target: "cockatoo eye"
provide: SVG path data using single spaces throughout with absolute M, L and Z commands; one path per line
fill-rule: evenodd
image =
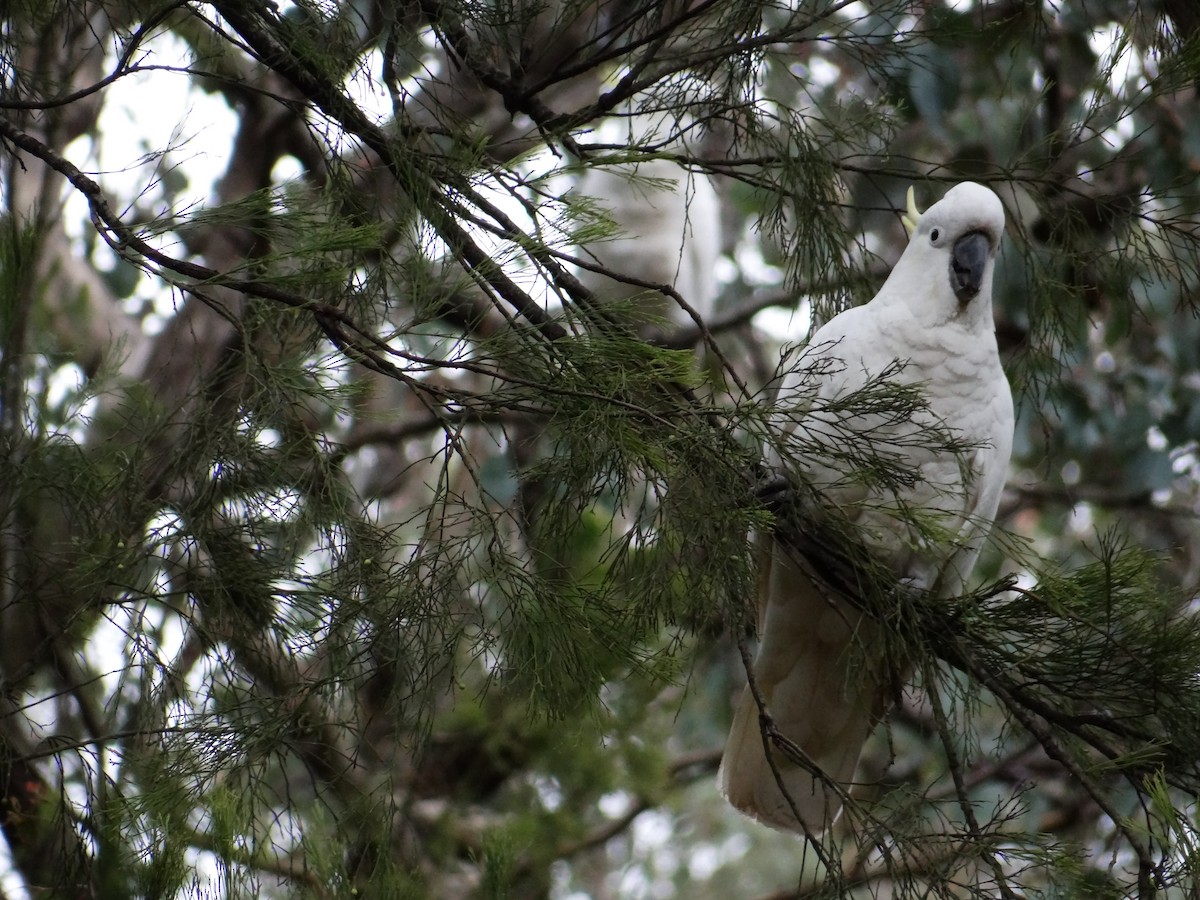
M 930 233 L 930 239 L 931 243 L 936 244 L 940 237 L 940 229 L 936 228 L 933 228 Z

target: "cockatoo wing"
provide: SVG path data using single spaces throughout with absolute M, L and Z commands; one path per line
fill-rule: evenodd
M 1004 225 L 1003 207 L 991 190 L 967 182 L 957 186 L 915 222 L 910 244 L 873 301 L 835 317 L 812 337 L 803 359 L 819 365 L 793 368 L 780 388 L 781 427 L 796 443 L 804 475 L 827 503 L 846 515 L 874 555 L 909 585 L 947 598 L 962 592 L 998 507 L 1011 451 L 1013 416 L 1011 393 L 999 362 L 991 310 L 992 268 Z M 760 642 L 753 672 L 767 710 L 780 733 L 802 751 L 812 765 L 801 765 L 776 749 L 767 760 L 756 701 L 747 687 L 737 710 L 719 776 L 722 790 L 735 808 L 781 830 L 821 832 L 834 821 L 852 784 L 861 746 L 886 707 L 893 674 L 880 648 L 882 627 L 849 598 L 836 595 L 782 540 L 768 539 L 769 567 L 760 582 L 758 626 Z M 926 408 L 900 422 L 886 412 L 833 413 L 822 404 L 844 399 L 889 372 L 893 382 L 919 386 Z M 915 476 L 902 487 L 880 488 L 853 476 L 845 448 L 856 440 L 864 440 Z M 951 435 L 970 449 L 955 453 L 927 437 L 936 433 Z M 814 397 L 806 385 L 817 368 L 823 375 Z M 924 519 L 923 529 L 898 510 L 916 511 Z M 806 415 L 793 413 L 801 397 L 813 407 Z M 929 541 L 931 523 L 940 539 Z

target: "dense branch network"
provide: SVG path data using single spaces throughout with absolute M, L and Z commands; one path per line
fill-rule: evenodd
M 428 536 L 460 525 L 444 504 L 467 493 L 461 484 L 475 478 L 474 488 L 486 496 L 481 469 L 471 459 L 470 443 L 477 435 L 516 434 L 531 423 L 539 429 L 562 420 L 560 402 L 601 410 L 635 424 L 626 434 L 632 446 L 649 433 L 677 433 L 685 447 L 687 462 L 668 473 L 680 483 L 700 472 L 715 479 L 736 508 L 721 511 L 756 520 L 764 532 L 773 518 L 778 534 L 794 542 L 797 554 L 835 589 L 847 595 L 872 598 L 862 610 L 892 625 L 901 609 L 907 622 L 902 638 L 913 655 L 923 654 L 933 661 L 921 668 L 922 680 L 937 708 L 927 731 L 947 749 L 951 783 L 925 792 L 924 800 L 953 800 L 962 814 L 962 833 L 944 844 L 944 854 L 895 851 L 888 841 L 901 841 L 868 809 L 854 809 L 847 817 L 879 841 L 845 864 L 818 841 L 808 844 L 838 887 L 847 889 L 893 875 L 937 877 L 958 858 L 982 857 L 1003 895 L 1009 896 L 1008 874 L 996 860 L 993 847 L 1004 822 L 978 820 L 970 801 L 971 788 L 1004 775 L 1012 764 L 1034 750 L 1055 761 L 1110 819 L 1136 856 L 1141 884 L 1163 881 L 1160 849 L 1136 828 L 1113 797 L 1114 770 L 1141 796 L 1160 769 L 1174 788 L 1193 796 L 1200 778 L 1188 758 L 1188 734 L 1172 732 L 1159 705 L 1138 717 L 1124 707 L 1105 708 L 1103 695 L 1064 679 L 1062 670 L 1039 665 L 1039 628 L 1055 636 L 1054 652 L 1061 652 L 1069 633 L 1088 631 L 1087 611 L 1063 605 L 1039 589 L 1019 590 L 1013 579 L 1005 579 L 972 595 L 937 605 L 880 579 L 860 548 L 848 548 L 845 533 L 825 534 L 829 514 L 805 505 L 811 494 L 784 478 L 751 465 L 741 468 L 758 451 L 736 451 L 745 436 L 736 429 L 745 421 L 757 440 L 762 397 L 739 381 L 737 363 L 725 358 L 716 337 L 741 328 L 763 309 L 774 306 L 793 307 L 803 298 L 844 295 L 853 284 L 836 272 L 788 288 L 763 290 L 756 296 L 737 297 L 713 318 L 649 336 L 650 342 L 668 350 L 704 345 L 714 353 L 740 391 L 736 402 L 751 411 L 731 424 L 742 412 L 716 411 L 691 390 L 686 379 L 657 381 L 650 389 L 608 390 L 608 385 L 588 387 L 582 366 L 570 384 L 558 384 L 553 376 L 575 362 L 576 334 L 533 297 L 477 238 L 481 230 L 519 250 L 597 339 L 620 333 L 603 307 L 572 274 L 571 264 L 587 268 L 587 262 L 548 244 L 518 225 L 464 174 L 464 167 L 504 158 L 503 140 L 485 138 L 486 147 L 464 163 L 445 147 L 455 136 L 445 122 L 420 123 L 409 85 L 396 73 L 394 57 L 415 12 L 405 14 L 389 25 L 384 72 L 398 118 L 394 131 L 374 123 L 346 96 L 335 65 L 324 66 L 296 39 L 297 31 L 275 10 L 221 2 L 212 5 L 222 19 L 207 23 L 218 37 L 241 49 L 289 81 L 304 100 L 278 98 L 294 113 L 316 110 L 376 156 L 396 186 L 401 189 L 469 276 L 472 309 L 486 305 L 502 323 L 487 334 L 471 333 L 471 315 L 452 324 L 487 348 L 487 339 L 517 336 L 555 363 L 537 374 L 507 369 L 503 360 L 428 355 L 384 337 L 363 311 L 284 286 L 268 276 L 247 277 L 163 252 L 112 208 L 101 187 L 52 146 L 19 124 L 19 113 L 48 112 L 96 95 L 124 76 L 156 69 L 137 60 L 146 40 L 174 14 L 193 7 L 174 2 L 143 22 L 128 38 L 111 73 L 96 83 L 46 99 L 0 98 L 0 136 L 13 147 L 62 175 L 89 202 L 96 230 L 119 256 L 201 301 L 220 308 L 212 289 L 224 289 L 306 315 L 345 359 L 351 360 L 419 395 L 425 413 L 386 425 L 362 418 L 342 440 L 323 442 L 320 464 L 337 466 L 363 449 L 408 449 L 428 445 L 430 436 L 443 435 L 446 462 L 439 471 L 436 491 L 444 507 L 439 515 L 430 507 L 427 546 L 437 542 Z M 659 23 L 638 31 L 643 8 L 637 4 L 609 4 L 609 24 L 587 32 L 595 23 L 583 22 L 583 53 L 573 53 L 569 41 L 541 60 L 542 68 L 531 67 L 523 49 L 497 55 L 449 5 L 433 1 L 420 4 L 422 21 L 430 25 L 442 52 L 462 81 L 472 77 L 492 100 L 498 98 L 510 115 L 508 133 L 524 128 L 527 133 L 506 146 L 514 152 L 540 143 L 555 153 L 566 152 L 584 161 L 605 145 L 586 146 L 572 136 L 573 129 L 635 101 L 641 95 L 688 72 L 715 72 L 719 62 L 736 52 L 749 58 L 789 41 L 797 46 L 844 39 L 841 34 L 814 36 L 818 14 L 802 14 L 775 29 L 728 29 L 713 46 L 684 47 L 673 42 L 681 30 L 704 30 L 705 17 L 721 10 L 719 2 L 667 5 Z M 349 809 L 371 791 L 354 768 L 357 750 L 347 750 L 336 702 L 326 703 L 308 673 L 293 665 L 286 650 L 266 639 L 262 622 L 240 632 L 214 615 L 179 657 L 184 671 L 199 656 L 229 644 L 237 660 L 229 667 L 244 673 L 261 688 L 260 693 L 287 714 L 277 732 L 316 783 L 326 786 Z M 945 717 L 937 698 L 949 701 L 951 675 L 958 672 L 993 696 L 1029 739 L 1001 760 L 973 763 L 952 750 L 954 724 Z M 44 746 L 18 758 L 28 764 L 74 749 L 188 735 L 219 741 L 233 730 L 205 732 L 202 724 L 107 729 L 79 681 L 63 692 L 77 700 L 89 736 Z M 771 191 L 780 187 L 773 170 L 796 162 L 785 153 L 748 154 L 734 158 L 674 153 L 659 146 L 646 149 L 646 158 L 665 158 L 695 170 L 718 174 L 746 190 Z M 624 834 L 641 814 L 659 802 L 659 796 L 651 791 L 633 792 L 624 811 L 608 821 L 517 860 L 513 868 L 522 875 L 536 874 L 547 860 L 577 857 Z M 207 568 L 252 569 L 264 561 L 259 547 L 243 547 L 218 558 L 214 539 L 186 550 L 196 558 L 179 561 L 178 593 L 202 598 L 205 614 L 219 606 L 219 585 L 207 579 Z M 850 149 L 825 162 L 827 171 L 882 184 L 928 168 L 923 160 L 894 153 L 887 161 Z M 1137 687 L 1155 688 L 1162 669 L 1142 669 L 1132 663 L 1153 647 L 1144 634 L 1123 643 L 1093 627 L 1089 647 L 1094 657 L 1106 653 Z M 305 867 L 303 856 L 260 857 L 239 849 L 228 856 L 233 863 L 263 869 L 318 893 L 327 887 Z M 333 589 L 322 599 L 355 600 L 380 645 L 401 629 L 370 606 L 386 594 L 378 582 L 339 594 Z M 1049 173 L 1032 172 L 1022 176 L 1024 186 L 1045 192 L 1065 207 L 1085 204 L 1099 189 Z M 715 751 L 703 750 L 667 761 L 663 766 L 665 789 L 674 790 L 713 769 L 717 758 Z M 692 105 L 733 130 L 743 127 L 747 109 L 728 99 Z M 625 66 L 605 91 L 598 77 L 582 103 L 559 103 L 568 88 L 592 72 Z M 1133 216 L 1151 228 L 1162 228 L 1181 238 L 1188 234 L 1185 220 L 1151 208 Z M 776 732 L 760 695 L 765 744 L 797 762 L 804 758 Z M 287 483 L 290 446 L 261 452 L 258 460 L 274 470 L 270 478 Z M 993 4 L 977 12 L 989 22 L 1029 14 L 1018 4 Z M 382 681 L 404 662 L 400 652 L 389 658 L 373 646 L 366 660 L 388 659 L 371 678 Z M 360 861 L 394 852 L 384 841 L 372 836 L 355 849 Z M 471 533 L 468 538 L 494 554 L 504 530 L 493 522 L 493 530 Z M 465 855 L 485 855 L 489 847 L 472 831 L 457 844 Z M 669 286 L 628 278 L 629 283 L 660 292 L 686 309 L 687 301 Z M 305 485 L 314 497 L 339 490 L 338 477 L 324 477 Z M 997 185 L 1011 180 L 1011 172 L 996 166 L 976 177 Z M 1124 575 L 1115 573 L 1096 590 L 1096 597 L 1119 593 Z M 196 832 L 186 838 L 191 847 L 217 851 L 212 835 Z M 1154 702 L 1165 705 L 1186 694 L 1177 684 L 1168 684 Z M 1067 152 L 1100 138 L 1079 138 L 1077 144 L 1056 143 L 1055 158 L 1071 161 Z M 555 560 L 545 581 L 528 580 L 532 588 L 562 584 L 554 565 L 570 566 Z M 449 585 L 446 596 L 455 597 L 455 585 L 431 564 L 428 582 Z M 868 36 L 845 35 L 864 55 L 877 51 Z M 931 180 L 957 180 L 959 172 L 933 167 L 927 174 Z M 820 16 L 830 17 L 853 6 L 846 0 L 821 7 Z M 50 786 L 27 781 L 29 804 L 47 793 Z M 451 460 L 456 453 L 467 471 L 460 482 L 452 482 Z M 55 667 L 70 676 L 69 655 L 56 646 Z M 164 704 L 179 699 L 184 689 L 176 682 L 160 696 Z M 1136 624 L 1136 616 L 1121 606 L 1112 619 L 1119 624 Z M 1140 507 L 1142 495 L 1113 494 L 1118 504 Z M 664 89 L 654 101 L 665 106 L 683 96 Z M 491 387 L 468 386 L 459 376 L 495 381 Z M 363 707 L 380 718 L 390 710 L 364 701 Z M 863 208 L 861 196 L 844 202 L 845 212 Z M 723 459 L 734 472 L 704 470 Z M 225 500 L 240 501 L 237 485 L 226 488 Z M 665 513 L 655 511 L 656 523 L 673 512 L 669 493 Z M 232 597 L 250 607 L 253 590 Z M 879 279 L 883 269 L 869 264 L 867 278 Z M 742 616 L 730 614 L 721 623 L 743 625 Z M 349 551 L 336 565 L 352 570 Z M 210 395 L 224 395 L 223 386 L 214 380 Z M 726 605 L 738 609 L 743 598 L 731 597 Z M 683 552 L 679 553 L 682 567 L 695 563 Z M 434 831 L 436 816 L 419 825 Z M 1033 616 L 1028 609 L 1041 605 L 1045 612 Z M 741 644 L 748 674 L 748 652 L 742 637 Z M 439 381 L 428 376 L 439 370 L 447 377 Z M 1029 493 L 1028 499 L 1039 502 L 1045 495 Z M 232 402 L 231 415 L 241 414 L 237 402 Z M 777 124 L 795 125 L 782 114 Z M 143 522 L 138 521 L 131 531 L 139 535 Z M 220 313 L 236 319 L 232 311 L 221 308 Z M 1109 228 L 1111 216 L 1098 224 Z M 1097 771 L 1098 760 L 1110 768 Z M 1054 113 L 1061 125 L 1062 108 Z M 19 796 L 15 788 L 4 796 Z

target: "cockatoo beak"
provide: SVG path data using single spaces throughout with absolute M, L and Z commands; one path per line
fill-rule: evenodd
M 978 294 L 982 284 L 985 269 L 990 253 L 990 246 L 987 236 L 976 230 L 962 237 L 954 244 L 951 260 L 952 287 L 960 303 L 965 305 Z

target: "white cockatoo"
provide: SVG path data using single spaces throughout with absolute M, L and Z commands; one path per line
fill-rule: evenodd
M 1014 430 L 1012 395 L 999 360 L 992 313 L 992 270 L 1005 223 L 1003 205 L 993 191 L 974 183 L 961 183 L 921 215 L 909 195 L 910 242 L 880 291 L 868 304 L 838 314 L 811 337 L 803 360 L 817 365 L 794 368 L 781 379 L 778 421 L 797 449 L 798 465 L 826 505 L 839 508 L 855 526 L 867 548 L 904 584 L 946 599 L 961 593 L 993 521 L 1006 477 Z M 834 787 L 772 746 L 772 758 L 792 803 L 786 799 L 765 754 L 758 706 L 748 687 L 737 710 L 718 777 L 723 794 L 741 812 L 778 829 L 819 834 L 834 821 L 852 784 L 861 747 L 894 695 L 894 676 L 881 652 L 881 625 L 819 580 L 782 538 L 769 540 L 769 567 L 762 573 L 758 612 L 759 646 L 754 665 L 755 680 L 776 728 L 838 787 Z M 828 407 L 880 378 L 919 389 L 925 406 L 910 418 Z M 885 488 L 855 477 L 845 445 L 857 435 L 913 476 L 910 484 Z M 936 525 L 937 541 L 913 524 L 913 512 Z M 949 435 L 966 447 L 958 453 L 926 435 Z M 831 454 L 810 452 L 813 447 L 829 447 Z M 813 395 L 812 372 L 821 378 Z
M 711 316 L 718 291 L 714 268 L 720 249 L 720 201 L 710 176 L 687 170 L 671 160 L 650 158 L 643 161 L 588 167 L 575 188 L 578 194 L 593 199 L 617 227 L 615 235 L 582 246 L 580 257 L 615 273 L 644 282 L 670 285 L 704 320 Z M 578 273 L 579 280 L 601 300 L 616 301 L 643 295 L 649 305 L 643 308 L 647 325 L 693 325 L 692 317 L 670 297 L 581 268 Z M 652 116 L 633 116 L 622 136 L 615 122 L 603 125 L 600 134 L 609 144 L 631 139 L 646 139 L 658 130 Z

